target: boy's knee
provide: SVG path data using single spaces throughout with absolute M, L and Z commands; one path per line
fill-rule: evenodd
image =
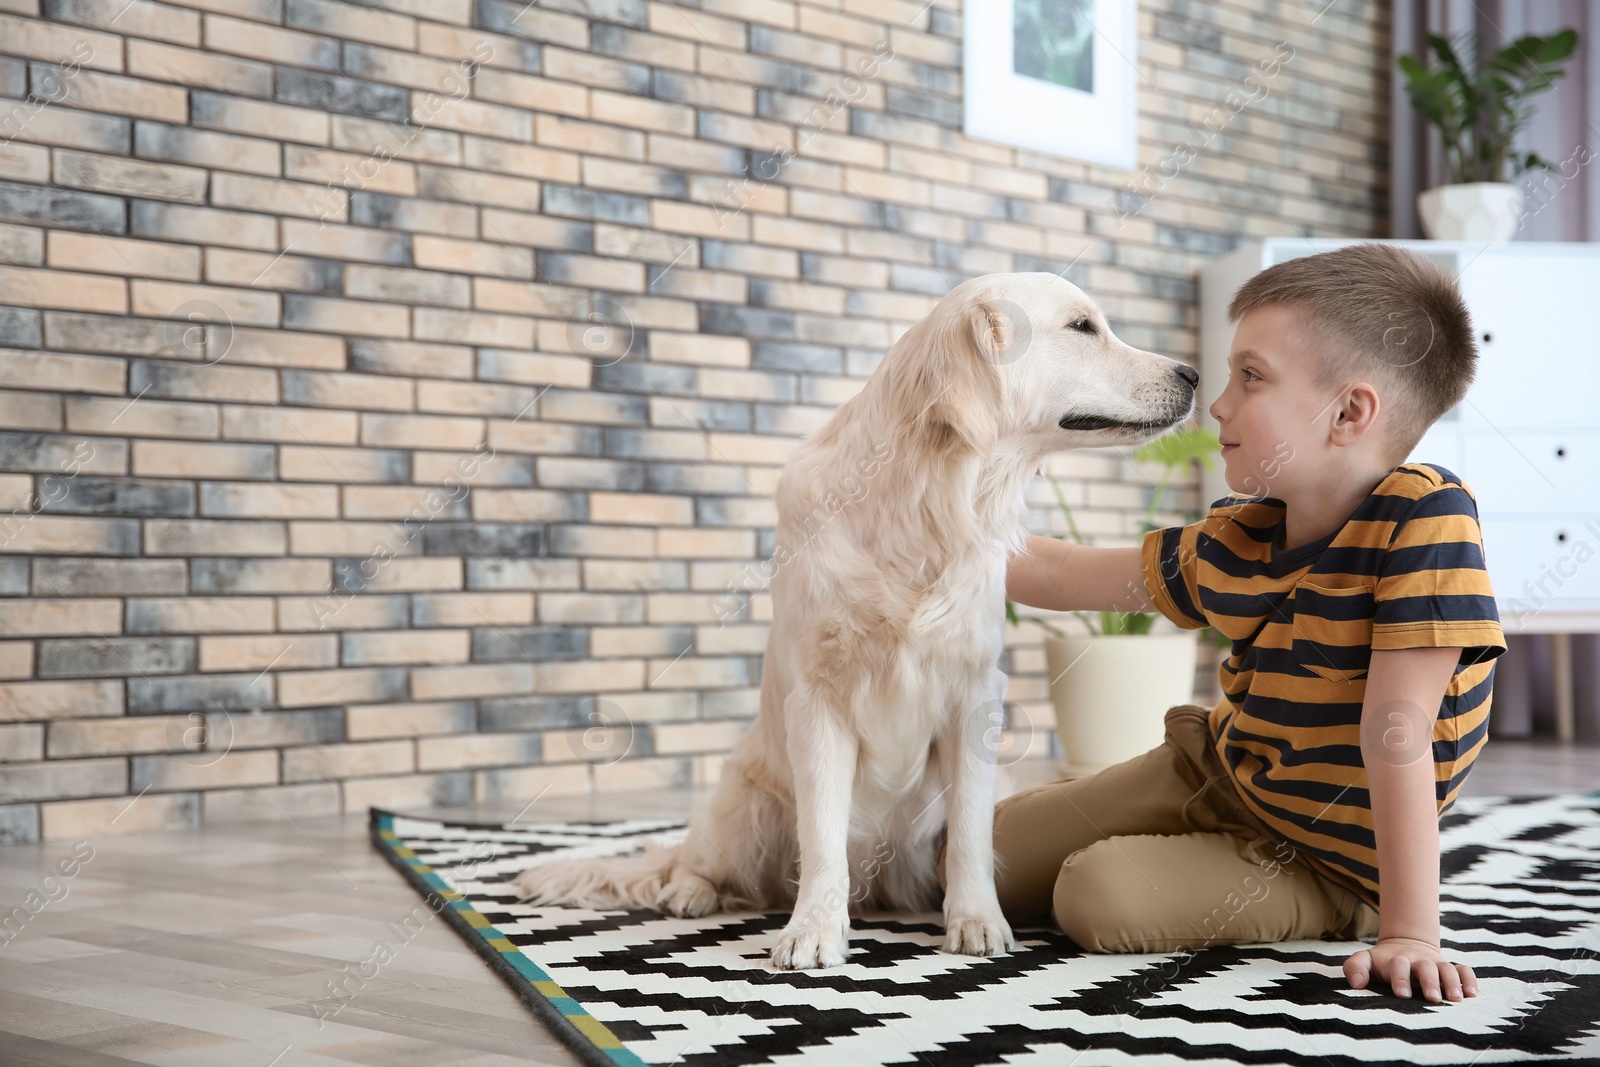
M 1128 876 L 1140 877 L 1108 838 L 1076 851 L 1063 862 L 1055 883 L 1052 901 L 1052 914 L 1061 931 L 1087 952 L 1098 953 L 1126 951 L 1123 946 L 1129 921 L 1137 922 L 1139 916 L 1128 914 L 1123 902 L 1130 899 Z

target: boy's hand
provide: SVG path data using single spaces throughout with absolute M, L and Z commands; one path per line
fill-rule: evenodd
M 1374 975 L 1381 981 L 1386 981 L 1396 996 L 1410 998 L 1413 979 L 1427 1001 L 1441 1002 L 1441 989 L 1444 998 L 1453 1001 L 1477 995 L 1477 981 L 1470 965 L 1449 963 L 1438 945 L 1417 939 L 1395 937 L 1380 939 L 1372 949 L 1359 951 L 1348 957 L 1343 966 L 1344 973 L 1352 988 L 1365 989 Z

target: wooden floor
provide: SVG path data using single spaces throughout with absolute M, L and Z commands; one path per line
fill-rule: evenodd
M 354 969 L 381 942 L 396 942 L 388 926 L 415 912 L 421 900 L 368 844 L 364 815 L 93 840 L 93 856 L 72 879 L 54 885 L 41 881 L 74 844 L 62 841 L 0 849 L 0 907 L 9 911 L 35 890 L 53 898 L 0 951 L 0 1065 L 95 1067 L 132 1064 L 249 1067 L 368 1064 L 389 1067 L 443 1064 L 479 1067 L 578 1064 L 456 935 L 424 908 L 431 921 L 375 973 Z M 1466 796 L 1590 791 L 1600 787 L 1600 747 L 1502 741 L 1491 744 L 1469 777 Z M 541 800 L 522 822 L 688 812 L 698 793 L 652 793 Z M 442 809 L 435 813 L 489 820 L 511 819 L 516 810 Z M 1049 778 L 1048 767 L 1018 766 L 1017 787 Z M 329 993 L 334 982 L 343 982 L 344 996 Z

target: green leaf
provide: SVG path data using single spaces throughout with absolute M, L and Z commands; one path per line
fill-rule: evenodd
M 1158 462 L 1169 468 L 1177 467 L 1192 461 L 1200 461 L 1207 470 L 1213 469 L 1212 456 L 1220 450 L 1220 440 L 1216 431 L 1199 427 L 1187 427 L 1171 433 L 1160 436 L 1135 451 L 1132 458 L 1142 462 Z
M 1569 27 L 1548 36 L 1524 35 L 1485 59 L 1477 69 L 1470 69 L 1462 58 L 1479 56 L 1478 40 L 1471 32 L 1460 35 L 1460 55 L 1454 43 L 1441 35 L 1427 34 L 1428 47 L 1437 69 L 1429 69 L 1415 56 L 1397 56 L 1397 65 L 1405 76 L 1407 93 L 1415 110 L 1440 131 L 1450 182 L 1502 181 L 1509 164 L 1512 177 L 1541 163 L 1531 163 L 1511 150 L 1517 133 L 1533 114 L 1527 98 L 1551 89 L 1580 42 L 1577 31 Z

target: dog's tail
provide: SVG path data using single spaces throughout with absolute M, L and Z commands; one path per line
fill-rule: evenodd
M 698 917 L 718 911 L 762 910 L 768 902 L 762 888 L 744 879 L 724 877 L 719 863 L 708 863 L 697 847 L 708 841 L 691 824 L 690 839 L 671 847 L 647 841 L 641 851 L 619 856 L 579 857 L 555 857 L 526 869 L 513 880 L 522 901 L 536 905 L 568 905 L 596 909 L 650 909 L 680 916 Z
M 647 841 L 642 851 L 620 856 L 581 857 L 555 857 L 524 870 L 513 880 L 523 900 L 536 905 L 575 905 L 599 909 L 636 908 L 660 909 L 673 859 L 674 848 Z

